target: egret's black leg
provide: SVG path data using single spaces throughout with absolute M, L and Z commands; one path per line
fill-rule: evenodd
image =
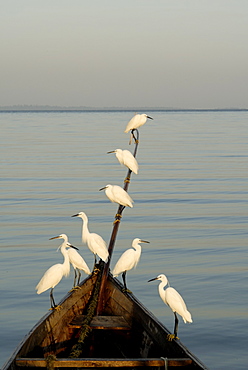
M 126 272 L 125 270 L 122 274 L 123 284 L 124 284 L 124 288 L 127 292 L 126 279 Z
M 77 287 L 78 286 L 79 286 L 80 279 L 81 275 L 81 273 L 79 269 L 77 269 L 78 275 Z
M 131 133 L 131 137 L 133 137 L 133 138 L 135 142 L 135 143 L 139 143 L 139 134 L 137 129 L 132 129 Z M 137 135 L 138 136 L 135 136 L 135 132 Z
M 175 319 L 174 328 L 174 334 L 168 334 L 167 339 L 169 340 L 167 341 L 172 341 L 174 339 L 180 339 L 177 336 L 178 328 L 178 324 L 179 322 L 175 311 L 174 314 Z
M 175 338 L 177 338 L 178 326 L 179 320 L 178 320 L 176 312 L 174 312 L 175 319 L 174 332 Z
M 71 292 L 75 290 L 79 289 L 79 286 L 78 286 L 81 274 L 77 268 L 75 268 L 74 271 L 74 280 L 72 289 L 69 291 Z
M 53 287 L 50 292 L 50 296 L 51 308 L 48 310 L 60 310 L 61 308 L 61 306 L 60 305 L 56 305 L 53 295 Z
M 122 213 L 125 208 L 125 206 L 121 205 L 120 204 L 121 209 L 120 207 L 120 213 Z
M 97 266 L 97 261 L 96 254 L 94 254 L 94 259 L 95 257 L 94 264 L 93 273 L 96 273 L 100 270 L 99 269 Z
M 124 283 L 124 287 L 123 291 L 125 292 L 132 293 L 127 287 L 126 282 L 126 271 L 124 271 L 122 275 L 123 283 Z
M 50 297 L 51 309 L 54 309 L 56 306 L 55 301 L 53 295 L 53 287 L 50 292 Z
M 76 285 L 77 275 L 77 271 L 78 270 L 74 269 L 74 280 L 73 287 L 74 289 Z

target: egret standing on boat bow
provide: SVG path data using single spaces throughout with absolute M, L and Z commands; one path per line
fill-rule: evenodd
M 101 236 L 95 233 L 90 233 L 89 229 L 88 228 L 88 219 L 87 215 L 83 212 L 79 212 L 79 213 L 72 216 L 73 217 L 79 217 L 83 220 L 82 233 L 82 239 L 83 243 L 86 243 L 91 252 L 94 254 L 95 262 L 94 264 L 96 264 L 96 255 L 105 262 L 109 261 L 108 260 L 109 254 L 107 248 L 106 243 Z
M 179 293 L 173 288 L 169 286 L 165 291 L 164 288 L 167 284 L 169 285 L 169 283 L 167 278 L 164 274 L 160 274 L 162 275 L 159 275 L 155 278 L 149 280 L 148 282 L 154 281 L 155 280 L 159 280 L 161 281 L 158 287 L 159 293 L 161 298 L 164 302 L 164 303 L 170 307 L 173 312 L 175 317 L 174 334 L 172 334 L 168 335 L 168 340 L 170 340 L 175 339 L 173 338 L 180 339 L 177 337 L 178 327 L 178 323 L 177 312 L 183 319 L 184 323 L 193 323 L 190 312 L 188 311 L 185 303 L 183 299 Z
M 60 245 L 58 249 L 60 249 L 64 257 L 64 261 L 63 264 L 56 264 L 50 267 L 44 274 L 40 281 L 36 286 L 37 294 L 40 294 L 45 291 L 51 288 L 50 295 L 51 309 L 59 309 L 59 306 L 56 305 L 53 295 L 53 290 L 55 286 L 59 283 L 64 276 L 68 276 L 70 272 L 70 264 L 68 252 L 66 248 L 69 247 L 77 249 L 77 248 L 73 246 L 68 242 L 68 238 L 66 234 L 62 234 L 55 237 L 53 237 L 48 240 L 57 239 L 64 239 L 64 242 Z
M 81 274 L 80 270 L 85 272 L 88 275 L 92 274 L 88 266 L 83 258 L 75 249 L 70 247 L 67 250 L 69 257 L 70 262 L 72 265 L 74 269 L 74 281 L 72 290 L 73 289 L 77 289 L 79 285 Z
M 113 276 L 115 277 L 121 274 L 123 279 L 124 287 L 125 291 L 128 291 L 126 284 L 126 272 L 136 267 L 140 259 L 142 250 L 141 246 L 138 244 L 143 243 L 150 243 L 147 241 L 145 241 L 138 238 L 135 238 L 132 243 L 132 248 L 126 250 L 121 256 L 117 262 L 113 270 Z

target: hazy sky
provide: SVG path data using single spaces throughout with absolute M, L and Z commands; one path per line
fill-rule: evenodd
M 6 0 L 1 3 L 0 24 L 1 65 L 0 72 L 0 106 L 15 104 L 108 107 L 146 107 L 212 108 L 227 107 L 248 108 L 248 0 L 242 0 L 74 0 Z

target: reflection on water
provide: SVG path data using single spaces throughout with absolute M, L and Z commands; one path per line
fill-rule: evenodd
M 179 324 L 179 335 L 183 343 L 211 369 L 244 369 L 247 340 L 244 328 L 247 321 L 247 251 L 247 202 L 247 145 L 248 141 L 247 112 L 152 112 L 155 121 L 149 121 L 140 130 L 140 143 L 137 156 L 140 167 L 139 175 L 133 175 L 129 191 L 135 202 L 133 209 L 125 209 L 114 252 L 111 267 L 136 236 L 151 242 L 144 246 L 141 260 L 137 268 L 127 274 L 129 288 L 169 329 L 173 329 L 173 313 L 163 303 L 158 295 L 157 284 L 147 284 L 147 280 L 163 272 L 167 275 L 171 284 L 182 294 L 193 317 L 193 325 Z M 62 255 L 56 252 L 59 242 L 47 240 L 61 233 L 67 233 L 71 243 L 78 246 L 89 266 L 93 267 L 93 256 L 81 242 L 81 222 L 70 217 L 76 213 L 84 210 L 89 217 L 89 229 L 100 234 L 105 240 L 109 240 L 117 207 L 109 201 L 99 189 L 109 183 L 122 185 L 127 169 L 120 166 L 115 157 L 107 155 L 107 151 L 119 148 L 132 150 L 128 144 L 129 135 L 123 133 L 132 112 L 45 112 L 40 113 L 0 113 L 1 129 L 1 227 L 1 322 L 0 351 L 1 364 L 5 362 L 21 339 L 46 312 L 49 306 L 49 292 L 37 296 L 34 289 L 45 270 L 54 263 L 62 261 Z M 72 286 L 72 275 L 62 281 L 54 291 L 55 298 L 58 302 Z

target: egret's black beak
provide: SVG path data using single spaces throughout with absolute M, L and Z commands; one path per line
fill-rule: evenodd
M 114 150 L 112 151 L 107 152 L 107 154 L 111 153 L 115 153 L 117 151 Z
M 154 278 L 147 281 L 150 282 L 158 279 L 156 278 L 158 277 Z
M 69 243 L 67 243 L 68 247 L 74 248 L 76 250 L 80 250 L 78 248 L 74 246 Z
M 149 116 L 147 116 L 147 118 L 153 120 L 153 118 Z
M 100 188 L 99 191 L 106 189 L 106 187 L 102 187 L 104 188 Z
M 76 215 L 72 215 L 71 217 L 76 217 L 80 214 L 74 214 Z
M 141 240 L 141 243 L 151 243 L 149 241 Z
M 80 250 L 78 248 L 72 245 L 69 246 L 75 249 L 76 250 Z
M 59 238 L 61 236 L 58 236 L 54 237 L 48 239 L 51 240 Z

